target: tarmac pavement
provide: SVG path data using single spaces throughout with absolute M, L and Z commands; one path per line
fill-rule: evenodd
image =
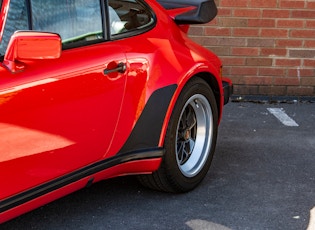
M 37 229 L 49 230 L 58 229 L 94 229 L 173 229 L 196 230 L 213 229 L 217 230 L 238 229 L 256 229 L 315 230 L 315 103 L 258 103 L 234 102 L 226 105 L 222 122 L 220 126 L 217 147 L 212 166 L 204 181 L 193 191 L 183 194 L 170 194 L 153 191 L 142 187 L 133 177 L 117 178 L 98 183 L 15 219 L 0 226 L 0 230 Z

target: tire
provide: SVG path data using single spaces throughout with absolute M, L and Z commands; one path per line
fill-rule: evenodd
M 167 130 L 164 143 L 165 153 L 160 168 L 150 175 L 142 175 L 138 177 L 142 184 L 150 188 L 162 191 L 175 193 L 191 191 L 201 182 L 208 172 L 213 156 L 215 149 L 218 127 L 218 111 L 216 101 L 212 90 L 204 80 L 196 78 L 189 81 L 183 89 L 176 103 L 171 116 Z

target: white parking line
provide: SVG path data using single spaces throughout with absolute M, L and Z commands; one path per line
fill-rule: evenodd
M 282 123 L 287 126 L 295 127 L 299 126 L 294 120 L 287 115 L 283 109 L 284 108 L 267 108 L 268 111 L 272 114 Z
M 315 228 L 315 206 L 311 209 L 310 214 L 310 219 L 309 224 L 307 230 L 314 230 Z

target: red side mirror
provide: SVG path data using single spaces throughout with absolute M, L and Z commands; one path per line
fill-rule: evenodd
M 27 60 L 52 59 L 60 58 L 62 48 L 61 39 L 58 34 L 44 32 L 24 31 L 20 31 L 14 33 L 11 38 L 4 58 L 4 65 L 12 72 L 16 72 L 24 69 L 24 65 L 20 61 Z

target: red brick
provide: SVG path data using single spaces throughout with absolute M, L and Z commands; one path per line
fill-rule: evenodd
M 189 30 L 189 34 L 194 35 L 203 35 L 204 33 L 204 27 L 202 26 L 191 26 Z
M 278 20 L 277 23 L 277 27 L 292 28 L 303 28 L 304 26 L 304 20 L 296 20 L 286 19 L 288 20 L 282 19 L 284 20 Z
M 242 38 L 224 37 L 205 37 L 203 40 L 203 41 L 202 45 L 207 46 L 245 46 L 246 44 L 246 38 Z
M 229 8 L 218 8 L 218 12 L 217 17 L 228 16 L 232 16 L 232 10 Z
M 219 26 L 224 27 L 247 27 L 248 22 L 247 19 L 233 18 L 220 18 L 219 22 Z
M 270 55 L 277 56 L 286 56 L 287 53 L 287 49 L 279 48 L 262 48 L 261 51 L 261 55 L 264 56 L 272 56 Z
M 219 17 L 217 17 L 211 21 L 205 25 L 209 26 L 218 26 L 219 22 Z
M 286 86 L 259 86 L 259 94 L 263 95 L 267 95 L 280 96 L 286 95 Z
M 243 77 L 239 76 L 231 76 L 229 77 L 233 83 L 234 84 L 244 84 L 244 80 Z
M 234 94 L 245 95 L 257 95 L 259 91 L 258 92 L 259 87 L 258 86 L 254 86 L 240 85 L 236 85 L 234 88 Z
M 237 8 L 233 10 L 233 15 L 236 17 L 240 17 L 253 18 L 257 18 L 261 17 L 261 10 L 257 9 L 243 9 L 245 8 L 239 9 Z
M 315 38 L 315 30 L 292 30 L 291 33 L 291 37 L 296 38 Z
M 258 38 L 254 39 L 247 39 L 247 46 L 252 47 L 273 47 L 275 43 L 275 39 L 267 39 Z
M 233 34 L 234 36 L 251 37 L 258 37 L 259 35 L 259 28 L 234 28 L 233 30 Z
M 258 87 L 258 94 L 261 95 L 272 95 L 271 90 L 271 86 L 261 85 Z
M 303 46 L 303 41 L 299 39 L 300 40 L 285 39 L 281 39 L 276 41 L 276 46 L 279 47 L 296 47 L 298 48 Z
M 230 50 L 231 48 L 227 46 L 212 46 L 208 47 L 205 47 L 210 50 L 219 56 L 229 56 L 230 54 Z
M 224 76 L 228 76 L 231 77 L 232 76 L 231 73 L 231 68 L 233 67 L 227 66 L 223 66 L 223 74 Z
M 315 21 L 306 21 L 306 28 L 315 29 Z
M 263 10 L 262 17 L 265 18 L 289 18 L 290 16 L 290 10 L 272 10 L 268 9 L 270 10 Z
M 230 36 L 231 34 L 231 30 L 230 28 L 214 27 L 207 27 L 204 32 L 206 36 Z
M 267 8 L 276 8 L 277 6 L 277 1 L 279 0 L 267 0 L 269 1 L 263 0 L 252 0 L 254 1 L 249 1 L 250 4 L 248 5 L 251 7 Z
M 275 24 L 275 19 L 248 19 L 248 26 L 251 27 L 275 27 L 276 23 Z
M 315 65 L 315 59 L 309 60 L 311 59 L 307 59 L 305 60 L 304 61 L 304 66 L 309 67 L 314 67 Z
M 226 66 L 244 66 L 245 64 L 245 58 L 236 57 L 238 58 L 233 57 L 229 56 L 231 57 L 221 57 L 221 59 L 222 63 Z M 232 69 L 234 69 L 233 67 Z
M 289 57 L 298 58 L 310 58 L 314 59 L 315 57 L 315 49 L 313 50 L 306 49 L 308 50 L 303 49 L 301 50 L 290 50 L 289 53 Z
M 273 77 L 265 76 L 245 76 L 244 78 L 246 86 L 247 85 L 271 85 L 273 80 Z
M 307 48 L 315 48 L 315 40 L 309 40 L 305 41 L 304 47 Z
M 290 17 L 294 18 L 298 18 L 307 19 L 305 18 L 314 19 L 315 17 L 315 11 L 313 10 L 296 10 L 292 11 L 292 16 Z
M 276 59 L 275 62 L 276 66 L 288 66 L 286 67 L 295 66 L 301 66 L 301 60 L 299 59 Z
M 289 31 L 286 29 L 262 29 L 261 34 L 262 37 L 266 37 L 283 38 L 287 38 L 289 34 Z
M 204 37 L 196 36 L 190 36 L 190 39 L 199 44 L 202 45 L 204 44 L 204 40 L 205 38 Z
M 315 77 L 311 78 L 307 77 L 309 78 L 301 78 L 301 85 L 304 86 L 315 86 Z
M 222 7 L 247 7 L 248 5 L 247 0 L 221 0 L 219 6 Z
M 259 49 L 257 48 L 241 47 L 235 47 L 233 48 L 232 49 L 232 50 L 231 54 L 237 56 L 258 56 L 259 52 Z
M 302 87 L 291 86 L 287 87 L 287 93 L 288 95 L 297 96 L 314 96 L 314 87 Z
M 304 8 L 305 4 L 304 0 L 303 1 L 293 0 L 295 1 L 289 0 L 281 0 L 280 3 L 280 7 L 283 8 Z
M 287 77 L 299 77 L 297 78 L 306 77 L 315 77 L 315 70 L 313 68 L 311 69 L 304 68 L 298 67 L 293 69 L 288 69 Z
M 269 68 L 263 67 L 265 68 L 259 68 L 259 75 L 264 76 L 285 76 L 285 70 L 284 68 L 280 68 L 268 67 Z
M 310 2 L 309 0 L 307 3 L 307 9 L 315 9 L 315 1 Z
M 272 64 L 272 59 L 270 58 L 247 58 L 246 61 L 246 65 L 251 66 L 271 66 Z
M 240 66 L 242 67 L 233 67 L 231 70 L 231 74 L 234 75 L 257 75 L 258 73 L 258 68 L 254 67 Z
M 300 85 L 299 79 L 298 78 L 288 77 L 275 77 L 274 81 L 274 85 L 280 85 L 284 86 L 295 85 L 297 86 Z

